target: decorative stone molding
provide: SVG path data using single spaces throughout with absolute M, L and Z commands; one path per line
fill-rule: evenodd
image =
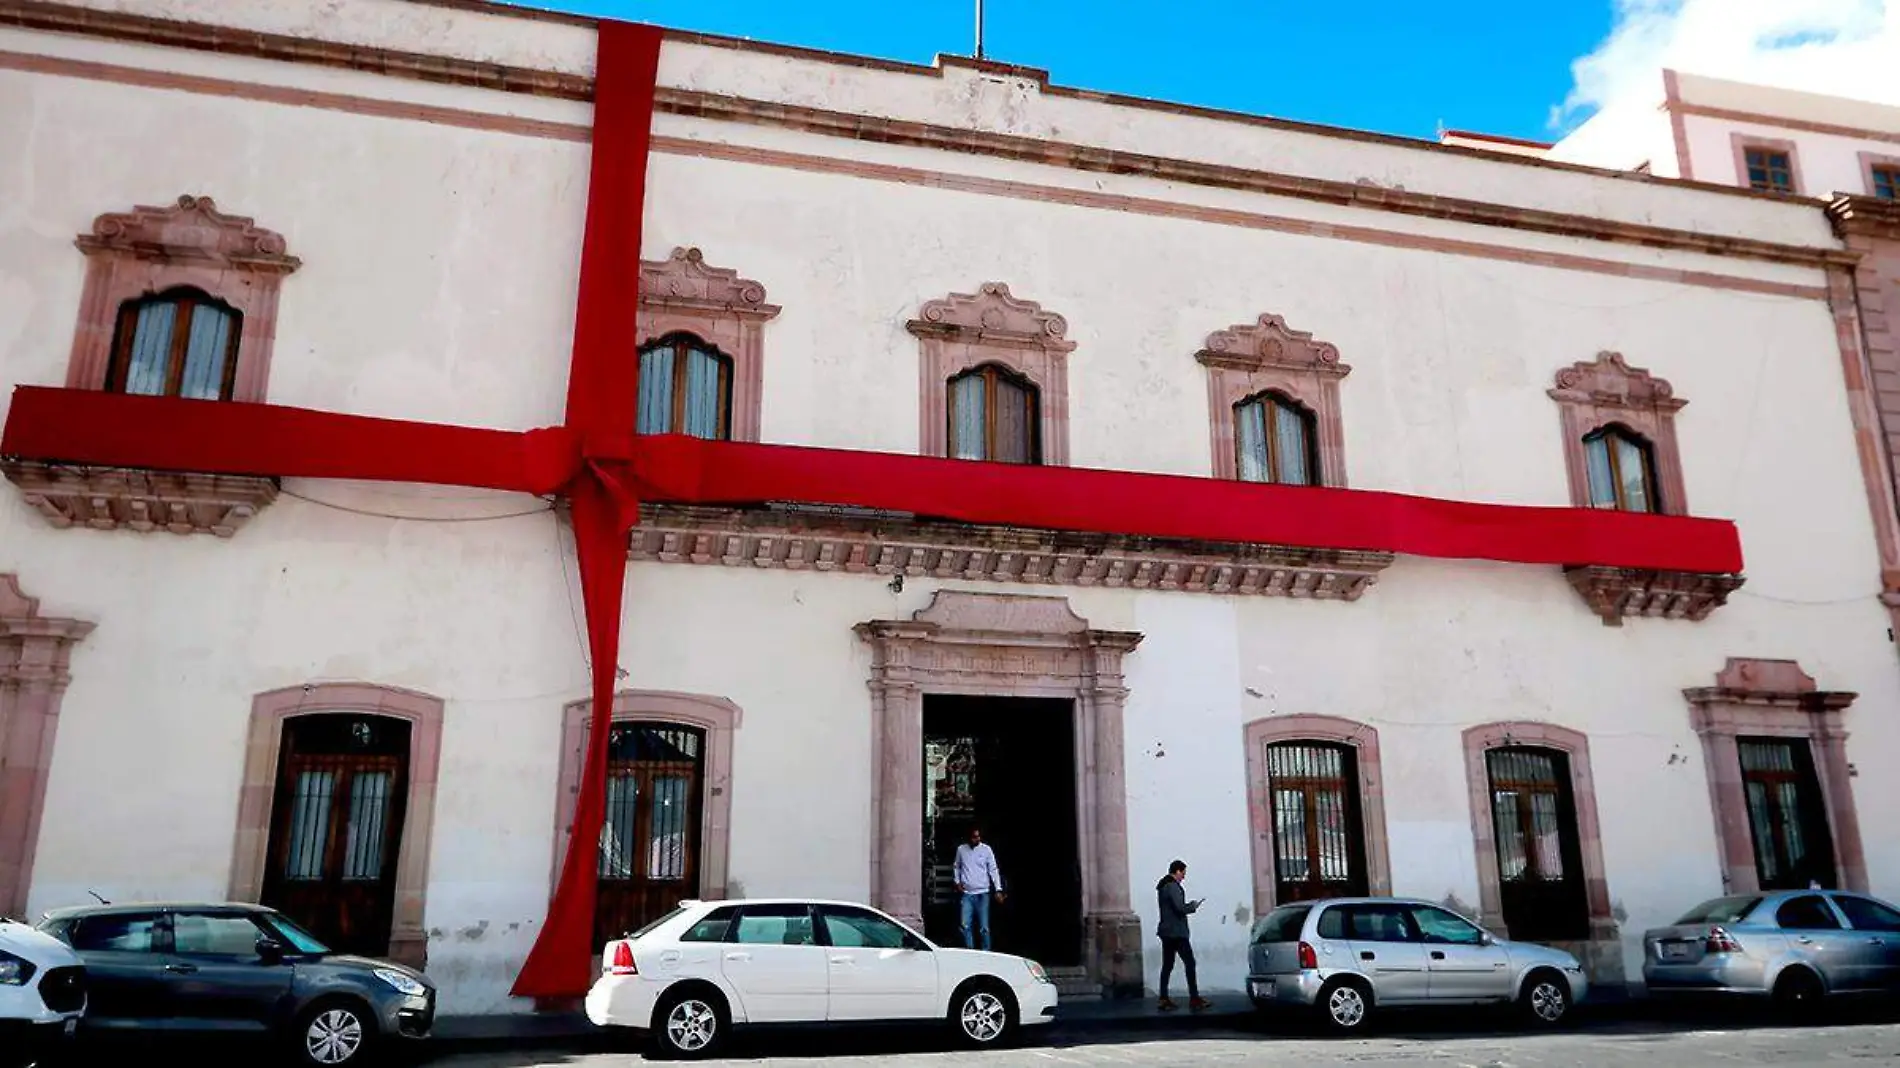
M 93 631 L 94 623 L 41 614 L 38 598 L 25 596 L 14 573 L 0 573 L 0 915 L 24 918 L 63 694 L 70 680 L 69 663 L 73 647 Z
M 1060 598 L 941 591 L 909 620 L 869 621 L 854 629 L 872 648 L 873 805 L 876 833 L 870 873 L 874 904 L 916 927 L 922 923 L 923 697 L 927 693 L 1056 698 L 1074 701 L 1077 750 L 1077 807 L 1085 929 L 1084 962 L 1090 980 L 1115 993 L 1140 995 L 1143 983 L 1142 932 L 1130 900 L 1123 728 L 1125 656 L 1140 644 L 1140 634 L 1093 629 Z
M 1066 586 L 1123 588 L 1355 601 L 1395 559 L 1392 553 L 1169 540 L 927 521 L 889 513 L 773 507 L 749 509 L 655 505 L 645 506 L 629 546 L 633 560 L 772 569 L 829 571 Z
M 615 693 L 612 722 L 639 721 L 695 727 L 705 732 L 705 753 L 702 771 L 703 792 L 698 869 L 700 899 L 717 900 L 727 897 L 734 734 L 743 722 L 743 711 L 730 700 L 715 696 L 673 692 L 628 690 Z M 561 758 L 556 806 L 555 848 L 550 876 L 550 894 L 557 883 L 572 829 L 585 762 L 592 711 L 591 698 L 568 703 L 563 710 Z
M 1545 722 L 1515 721 L 1472 726 L 1463 732 L 1468 795 L 1479 879 L 1481 923 L 1494 930 L 1505 930 L 1487 753 L 1491 749 L 1516 746 L 1539 747 L 1563 752 L 1567 758 L 1589 924 L 1589 937 L 1586 941 L 1559 943 L 1583 960 L 1593 983 L 1620 985 L 1625 977 L 1621 946 L 1604 864 L 1598 811 L 1587 734 Z
M 406 720 L 411 729 L 404 821 L 396 856 L 396 872 L 389 957 L 418 968 L 426 966 L 427 940 L 424 918 L 445 706 L 442 699 L 414 691 L 367 683 L 313 683 L 258 694 L 253 700 L 237 814 L 229 889 L 231 901 L 258 902 L 264 887 L 281 750 L 286 722 L 299 716 L 350 713 Z
M 1577 363 L 1558 371 L 1548 395 L 1558 402 L 1573 506 L 1584 508 L 1592 507 L 1583 438 L 1611 424 L 1623 425 L 1643 437 L 1651 447 L 1661 514 L 1686 515 L 1688 511 L 1674 417 L 1687 402 L 1674 396 L 1671 384 L 1643 369 L 1629 367 L 1621 354 L 1605 351 L 1593 361 Z
M 698 248 L 675 248 L 666 260 L 640 262 L 639 344 L 643 346 L 674 332 L 690 333 L 732 359 L 730 438 L 737 441 L 759 441 L 762 401 L 763 327 L 780 313 L 780 307 L 767 303 L 763 284 L 740 276 L 736 270 L 709 266 Z
M 1210 333 L 1196 358 L 1208 371 L 1213 475 L 1218 478 L 1238 479 L 1234 406 L 1247 399 L 1265 392 L 1279 393 L 1313 414 L 1319 485 L 1339 488 L 1347 486 L 1339 384 L 1352 369 L 1341 362 L 1337 347 L 1314 339 L 1312 333 L 1292 330 L 1280 316 L 1262 313 L 1255 322 Z
M 1816 681 L 1791 660 L 1729 658 L 1712 687 L 1685 689 L 1692 724 L 1702 742 L 1726 893 L 1742 894 L 1760 889 L 1737 743 L 1740 737 L 1802 738 L 1810 744 L 1842 886 L 1865 893 L 1870 886 L 1851 780 L 1856 772 L 1847 758 L 1844 712 L 1856 700 L 1856 693 L 1818 690 Z
M 1322 715 L 1294 714 L 1268 717 L 1249 722 L 1244 729 L 1248 775 L 1249 811 L 1254 889 L 1254 914 L 1260 917 L 1276 907 L 1275 832 L 1266 757 L 1267 746 L 1285 742 L 1329 742 L 1351 747 L 1355 752 L 1361 831 L 1369 895 L 1382 896 L 1391 894 L 1391 878 L 1378 731 L 1374 727 L 1348 719 Z
M 1742 575 L 1643 570 L 1592 565 L 1566 567 L 1565 576 L 1595 614 L 1599 615 L 1607 626 L 1620 626 L 1625 617 L 1638 617 L 1703 620 L 1716 608 L 1725 604 L 1729 595 L 1746 581 Z
M 922 342 L 920 448 L 924 455 L 948 456 L 948 380 L 982 364 L 998 364 L 1027 379 L 1036 386 L 1042 465 L 1065 466 L 1069 463 L 1067 357 L 1077 346 L 1066 338 L 1067 323 L 1063 316 L 1044 310 L 1038 303 L 1013 297 L 1005 283 L 983 282 L 976 294 L 955 294 L 923 304 L 919 317 L 908 322 L 905 327 Z
M 0 472 L 21 489 L 27 504 L 40 512 L 55 528 L 78 526 L 103 530 L 127 529 L 142 532 L 163 530 L 178 534 L 207 533 L 228 538 L 278 496 L 279 484 L 275 478 L 213 474 L 176 473 L 122 468 L 99 468 L 9 459 L 0 461 Z
M 1866 196 L 1840 196 L 1827 206 L 1833 227 L 1857 262 L 1851 267 L 1829 267 L 1829 301 L 1835 316 L 1858 452 L 1881 555 L 1883 600 L 1896 631 L 1900 630 L 1900 511 L 1895 510 L 1900 476 L 1900 202 Z
M 101 389 L 105 386 L 119 309 L 125 301 L 179 286 L 193 286 L 231 305 L 242 315 L 232 400 L 264 401 L 282 278 L 297 270 L 302 261 L 287 253 L 284 236 L 257 226 L 252 218 L 221 213 L 210 197 L 183 195 L 170 207 L 138 206 L 130 212 L 99 215 L 89 233 L 79 235 L 74 242 L 87 256 L 88 266 L 66 385 L 70 388 Z

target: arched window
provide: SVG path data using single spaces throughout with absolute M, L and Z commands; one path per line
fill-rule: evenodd
M 679 433 L 706 439 L 729 439 L 731 435 L 731 405 L 732 361 L 694 336 L 673 333 L 640 349 L 637 432 L 645 434 Z
M 1591 507 L 1640 512 L 1660 512 L 1661 508 L 1656 489 L 1655 466 L 1650 443 L 1623 427 L 1613 425 L 1598 430 L 1583 438 Z
M 954 458 L 1012 463 L 1040 464 L 1038 395 L 1034 384 L 996 365 L 987 364 L 949 379 L 948 425 L 949 455 Z
M 1238 476 L 1241 480 L 1296 485 L 1318 484 L 1319 466 L 1315 445 L 1314 419 L 1311 413 L 1282 395 L 1270 392 L 1256 395 L 1235 405 L 1235 435 Z
M 125 301 L 120 308 L 105 387 L 109 391 L 132 394 L 212 400 L 231 400 L 235 379 L 241 320 L 239 311 L 195 288 L 182 287 Z

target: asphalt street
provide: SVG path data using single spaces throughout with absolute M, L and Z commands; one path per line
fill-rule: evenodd
M 1260 1063 L 1292 1067 L 1346 1065 L 1362 1068 L 1428 1064 L 1445 1068 L 1732 1068 L 1751 1065 L 1803 1066 L 1892 1064 L 1900 1061 L 1900 1024 L 1716 1029 L 1645 1023 L 1617 1023 L 1552 1034 L 1502 1034 L 1485 1031 L 1410 1033 L 1397 1029 L 1376 1037 L 1348 1040 L 1214 1028 L 1185 1032 L 1144 1031 L 1029 1040 L 1014 1049 L 953 1053 L 927 1036 L 885 1036 L 839 1040 L 822 1034 L 759 1036 L 736 1044 L 718 1064 L 753 1064 L 768 1060 L 781 1068 L 964 1068 L 1029 1068 L 1228 1065 Z M 461 1052 L 430 1059 L 432 1068 L 599 1068 L 642 1063 L 638 1052 L 528 1051 Z

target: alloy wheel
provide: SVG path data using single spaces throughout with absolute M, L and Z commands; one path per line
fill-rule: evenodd
M 684 1053 L 697 1053 L 706 1049 L 712 1042 L 718 1030 L 718 1016 L 709 1004 L 699 999 L 690 998 L 677 1003 L 667 1015 L 665 1024 L 668 1043 Z
M 355 1057 L 363 1043 L 363 1025 L 354 1012 L 343 1008 L 331 1008 L 319 1013 L 311 1019 L 304 1036 L 305 1046 L 311 1060 L 319 1065 L 344 1065 Z
M 1537 1017 L 1546 1022 L 1555 1023 L 1564 1016 L 1568 1008 L 1566 995 L 1550 979 L 1536 983 L 1530 994 L 1530 1007 Z
M 1350 985 L 1341 985 L 1333 990 L 1328 999 L 1327 1006 L 1328 1013 L 1333 1022 L 1343 1028 L 1355 1028 L 1362 1023 L 1366 1014 L 1366 1006 L 1364 996 L 1357 988 Z
M 1005 1029 L 1007 1022 L 1007 1011 L 1001 1000 L 994 994 L 986 991 L 978 991 L 965 999 L 960 1016 L 960 1024 L 965 1034 L 975 1042 L 986 1043 L 994 1041 Z

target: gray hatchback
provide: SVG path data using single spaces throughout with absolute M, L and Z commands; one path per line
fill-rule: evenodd
M 398 963 L 336 954 L 291 920 L 271 909 L 241 904 L 139 904 L 62 909 L 48 913 L 38 928 L 74 947 L 85 965 L 91 994 L 83 1030 L 119 1030 L 257 1032 L 286 1038 L 303 1064 L 330 1067 L 360 1064 L 383 1041 L 427 1037 L 434 1021 L 435 989 L 423 975 Z
M 1343 898 L 1301 902 L 1277 908 L 1256 922 L 1250 952 L 1249 993 L 1258 1008 L 1278 1006 L 1317 1010 L 1322 1021 L 1341 1033 L 1363 1031 L 1376 1008 L 1498 1004 L 1516 1004 L 1536 1025 L 1556 1025 L 1587 992 L 1587 980 L 1578 959 L 1566 952 L 1543 946 L 1504 941 L 1445 908 L 1427 901 L 1389 898 Z
M 1687 912 L 1672 925 L 1647 931 L 1644 936 L 1644 979 L 1652 997 L 1707 995 L 1772 997 L 1788 1008 L 1805 1008 L 1830 995 L 1875 994 L 1900 990 L 1900 909 L 1864 894 L 1814 890 L 1795 890 L 1731 896 L 1706 901 Z

